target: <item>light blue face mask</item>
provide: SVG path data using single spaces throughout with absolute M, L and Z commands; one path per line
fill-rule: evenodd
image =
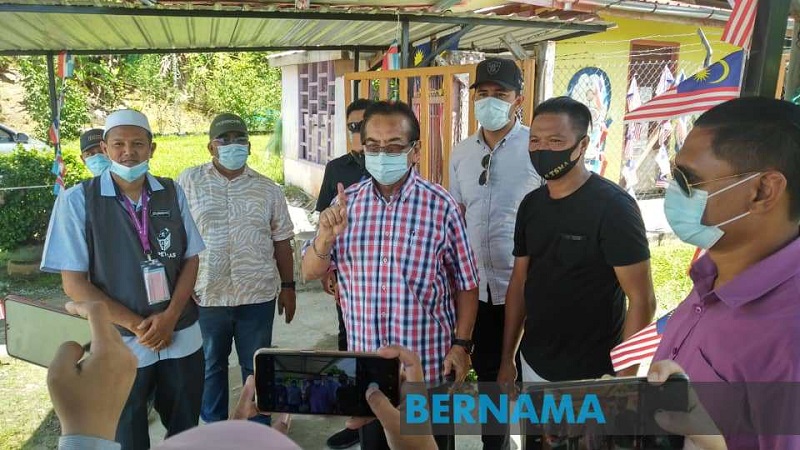
M 144 176 L 149 171 L 149 160 L 146 160 L 132 167 L 127 167 L 112 160 L 109 170 L 127 182 L 132 182 Z
M 244 166 L 248 158 L 249 150 L 247 145 L 237 144 L 230 144 L 217 147 L 218 157 L 217 159 L 222 166 L 229 170 L 239 170 Z
M 85 164 L 90 171 L 95 177 L 100 175 L 111 166 L 111 161 L 105 154 L 99 153 L 91 156 L 85 159 Z
M 673 231 L 682 241 L 707 250 L 713 247 L 723 236 L 724 232 L 720 227 L 724 226 L 749 215 L 749 211 L 713 226 L 703 224 L 702 219 L 709 198 L 713 197 L 742 184 L 760 175 L 760 173 L 756 173 L 711 194 L 703 190 L 693 189 L 693 194 L 690 198 L 685 194 L 676 181 L 672 180 L 667 189 L 664 206 L 665 214 L 668 222 Z
M 475 117 L 483 128 L 490 131 L 496 131 L 501 129 L 507 125 L 511 120 L 509 115 L 511 104 L 494 97 L 486 97 L 475 102 Z
M 403 153 L 393 154 L 382 152 L 375 153 L 365 152 L 365 160 L 366 168 L 370 175 L 380 184 L 385 186 L 389 186 L 400 180 L 409 170 L 408 154 L 413 150 L 413 145 L 409 150 Z

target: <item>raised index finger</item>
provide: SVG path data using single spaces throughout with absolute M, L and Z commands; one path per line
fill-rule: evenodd
M 342 206 L 346 206 L 346 200 L 345 189 L 342 183 L 340 182 L 341 183 L 337 183 L 337 185 L 338 195 L 337 193 L 338 204 Z

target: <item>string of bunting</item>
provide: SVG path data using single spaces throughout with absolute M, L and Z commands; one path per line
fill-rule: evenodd
M 65 188 L 64 181 L 66 173 L 66 166 L 63 159 L 60 138 L 60 119 L 63 106 L 65 102 L 66 84 L 66 79 L 72 76 L 74 71 L 74 56 L 66 52 L 62 52 L 58 54 L 57 67 L 57 76 L 61 81 L 56 107 L 56 111 L 49 131 L 49 135 L 51 143 L 54 147 L 54 160 L 51 172 L 57 177 L 53 186 L 54 195 L 58 196 Z

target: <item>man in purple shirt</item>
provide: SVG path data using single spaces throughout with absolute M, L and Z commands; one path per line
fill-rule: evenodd
M 672 182 L 667 191 L 664 210 L 674 232 L 684 241 L 707 250 L 706 254 L 695 263 L 690 272 L 695 287 L 670 318 L 654 360 L 670 359 L 682 367 L 693 382 L 753 383 L 758 382 L 800 382 L 800 242 L 797 238 L 800 219 L 800 107 L 788 102 L 765 98 L 740 98 L 718 106 L 700 116 L 675 160 Z M 779 389 L 772 395 L 753 395 L 750 386 L 741 392 L 742 401 L 726 402 L 741 408 L 736 414 L 748 424 L 760 424 L 766 413 L 773 414 L 788 406 Z M 757 435 L 725 435 L 728 449 L 800 449 L 800 435 L 771 435 L 763 431 Z M 698 396 L 713 416 L 714 401 L 704 401 L 704 391 L 699 387 Z

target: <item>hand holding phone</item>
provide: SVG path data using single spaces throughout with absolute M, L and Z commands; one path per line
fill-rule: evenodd
M 104 304 L 97 302 L 75 303 L 71 302 L 66 305 L 68 311 L 88 318 L 92 337 L 90 354 L 85 357 L 83 347 L 75 342 L 64 342 L 57 351 L 48 371 L 47 382 L 54 409 L 61 423 L 62 435 L 80 435 L 100 437 L 109 440 L 114 440 L 120 416 L 136 376 L 137 359 L 123 342 L 119 333 L 112 324 L 109 311 Z
M 7 296 L 4 302 L 6 313 L 5 331 L 7 350 L 9 356 L 46 368 L 49 366 L 61 344 L 67 341 L 75 341 L 81 344 L 86 344 L 91 340 L 91 333 L 89 324 L 85 318 L 69 314 L 65 309 L 49 305 L 45 303 L 17 296 Z
M 659 426 L 668 432 L 686 437 L 686 447 L 702 450 L 726 450 L 727 446 L 724 438 L 719 431 L 708 413 L 699 401 L 693 389 L 688 390 L 688 407 L 685 412 L 675 411 L 661 411 L 656 414 L 655 419 Z M 648 375 L 648 380 L 655 385 L 661 385 L 676 375 L 685 376 L 683 369 L 676 363 L 670 360 L 656 361 L 651 365 Z M 708 430 L 716 430 L 717 434 L 710 434 Z

